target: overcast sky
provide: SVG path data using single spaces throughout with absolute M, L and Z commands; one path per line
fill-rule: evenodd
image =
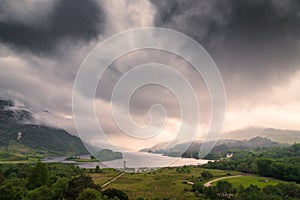
M 227 96 L 226 119 L 224 126 L 224 132 L 250 126 L 273 127 L 283 129 L 300 129 L 300 2 L 296 0 L 251 0 L 236 1 L 232 0 L 174 0 L 170 1 L 152 0 L 136 0 L 132 1 L 114 0 L 27 0 L 21 1 L 1 0 L 0 5 L 0 98 L 5 99 L 13 99 L 20 106 L 24 106 L 32 111 L 40 122 L 63 128 L 76 135 L 72 117 L 72 90 L 77 71 L 86 55 L 100 42 L 114 34 L 134 28 L 158 26 L 173 29 L 186 34 L 194 39 L 204 47 L 218 66 L 224 81 Z M 173 94 L 164 88 L 156 86 L 143 87 L 135 93 L 130 106 L 132 118 L 137 124 L 146 125 L 149 121 L 147 113 L 150 106 L 157 103 L 164 105 L 168 113 L 167 122 L 162 135 L 150 141 L 137 142 L 131 138 L 126 138 L 115 125 L 111 116 L 111 106 L 110 102 L 112 90 L 118 79 L 127 71 L 137 65 L 154 61 L 171 66 L 181 72 L 193 85 L 200 103 L 201 117 L 200 133 L 207 129 L 210 117 L 210 108 L 209 95 L 201 78 L 194 73 L 194 69 L 182 59 L 169 53 L 152 50 L 145 50 L 131 53 L 120 58 L 113 63 L 99 84 L 96 96 L 96 109 L 104 130 L 111 139 L 118 145 L 136 142 L 136 149 L 172 138 L 180 125 L 180 108 Z M 192 122 L 186 121 L 187 126 Z

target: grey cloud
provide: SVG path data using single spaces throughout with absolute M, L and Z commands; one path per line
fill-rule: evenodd
M 86 42 L 93 39 L 96 39 L 99 34 L 103 31 L 104 27 L 105 16 L 103 13 L 102 9 L 97 2 L 80 0 L 61 0 L 59 1 L 55 1 L 51 12 L 49 12 L 49 17 L 41 16 L 41 23 L 30 24 L 16 19 L 10 20 L 9 16 L 0 18 L 0 41 L 5 44 L 11 46 L 16 49 L 28 50 L 39 55 L 59 54 L 57 47 L 66 41 L 70 43 Z M 3 0 L 0 4 L 0 13 L 5 11 L 7 4 Z M 28 16 L 28 20 L 32 19 Z M 35 8 L 39 10 L 39 7 Z M 30 13 L 26 14 L 30 16 Z M 36 16 L 37 19 L 40 16 Z
M 150 1 L 157 7 L 157 13 L 155 25 L 174 29 L 182 32 L 192 37 L 202 44 L 210 54 L 216 62 L 224 76 L 225 82 L 230 90 L 235 89 L 232 80 L 236 74 L 242 81 L 238 84 L 244 84 L 243 89 L 257 89 L 257 86 L 261 87 L 277 81 L 287 80 L 292 73 L 299 70 L 299 66 L 295 63 L 299 60 L 300 48 L 299 44 L 300 38 L 300 5 L 299 1 L 292 0 L 286 1 L 263 1 L 259 0 L 249 1 L 245 0 L 239 1 L 230 0 L 220 1 L 207 1 L 203 0 L 197 1 L 190 0 L 178 1 L 165 1 L 154 0 Z
M 0 73 L 0 98 L 4 98 L 21 101 L 28 108 L 36 113 L 36 118 L 40 119 L 44 122 L 71 130 L 74 128 L 68 119 L 63 118 L 72 114 L 72 89 L 76 74 L 79 67 L 84 58 L 95 45 L 105 37 L 107 37 L 106 31 L 111 32 L 111 30 L 104 30 L 109 28 L 106 18 L 110 16 L 110 20 L 120 24 L 118 16 L 119 9 L 123 9 L 121 3 L 117 8 L 113 10 L 114 15 L 111 17 L 105 6 L 107 2 L 94 0 L 89 1 L 81 0 L 55 0 L 43 1 L 35 0 L 20 2 L 4 0 L 0 2 L 0 62 L 0 66 L 2 73 Z M 133 17 L 135 16 L 124 8 L 121 15 L 122 23 L 126 22 L 126 17 L 131 16 L 131 21 L 136 20 L 137 22 L 141 20 Z M 107 129 L 113 133 L 108 122 Z M 43 113 L 43 109 L 51 113 Z M 67 56 L 60 56 L 66 53 L 67 51 Z M 54 116 L 59 119 L 53 120 Z M 137 2 L 138 6 L 142 2 Z M 65 119 L 69 123 L 64 123 Z
M 152 25 L 152 12 L 143 12 L 137 17 L 134 10 L 139 10 L 143 1 L 130 8 L 128 3 L 124 4 L 110 1 L 53 0 L 41 5 L 38 0 L 25 1 L 33 4 L 19 3 L 14 1 L 4 0 L 0 2 L 0 55 L 1 69 L 0 78 L 0 96 L 20 100 L 35 111 L 49 110 L 53 117 L 47 113 L 37 116 L 60 127 L 74 126 L 69 118 L 64 122 L 60 122 L 64 115 L 72 115 L 72 88 L 77 70 L 85 56 L 94 45 L 110 33 L 134 27 L 139 27 L 145 19 L 141 14 L 148 13 L 147 26 Z M 220 68 L 224 78 L 229 99 L 229 105 L 244 98 L 253 107 L 257 106 L 259 101 L 263 102 L 263 98 L 257 98 L 257 94 L 270 85 L 280 85 L 282 80 L 289 79 L 289 75 L 300 69 L 295 63 L 299 54 L 300 28 L 299 1 L 288 0 L 284 1 L 278 0 L 268 1 L 200 0 L 176 0 L 168 1 L 152 0 L 156 13 L 154 25 L 173 29 L 183 32 L 200 42 L 208 51 Z M 177 57 L 168 55 L 166 53 L 145 51 L 144 53 L 138 52 L 133 55 L 126 55 L 112 64 L 100 83 L 97 92 L 97 98 L 106 102 L 97 106 L 103 109 L 110 109 L 105 103 L 110 103 L 111 93 L 115 83 L 123 74 L 134 66 L 154 61 L 171 66 L 181 72 L 191 83 L 195 88 L 200 101 L 201 118 L 208 124 L 210 111 L 209 96 L 201 77 L 196 77 L 192 67 Z M 142 124 L 148 120 L 146 113 L 150 106 L 157 103 L 165 106 L 169 117 L 178 118 L 180 114 L 180 108 L 175 97 L 165 89 L 150 86 L 142 88 L 135 93 L 130 106 L 132 117 Z M 100 116 L 105 130 L 108 134 L 117 135 L 120 131 L 110 118 Z M 9 57 L 20 59 L 17 63 L 13 60 L 5 62 Z M 68 56 L 59 56 L 68 51 Z M 98 114 L 103 114 L 103 110 L 99 109 Z M 19 68 L 18 63 L 24 65 Z M 28 7 L 23 9 L 20 5 Z M 116 4 L 112 9 L 111 4 Z M 54 117 L 59 119 L 54 122 Z
M 282 50 L 287 47 L 289 51 L 285 53 L 291 55 L 298 46 L 300 29 L 300 12 L 299 14 L 300 2 L 292 0 L 287 1 L 283 4 L 278 1 L 259 1 L 261 0 L 248 1 L 244 0 L 240 1 L 227 0 L 223 1 L 206 1 L 202 0 L 198 1 L 187 0 L 181 1 L 165 1 L 151 0 L 157 6 L 158 12 L 156 19 L 156 25 L 169 27 L 184 32 L 198 41 L 210 51 L 214 52 L 221 48 L 223 50 L 222 45 L 226 45 L 228 51 L 237 51 L 251 54 L 262 51 L 272 53 L 277 50 Z M 257 50 L 254 52 L 250 50 Z
M 180 57 L 164 51 L 147 49 L 147 50 L 134 51 L 119 58 L 113 62 L 101 78 L 97 89 L 96 96 L 110 103 L 113 90 L 118 80 L 130 70 L 139 65 L 147 63 L 160 63 L 169 66 L 180 73 L 192 86 L 195 91 L 195 94 L 198 98 L 201 115 L 201 121 L 209 123 L 210 118 L 210 98 L 208 91 L 204 82 L 200 75 L 193 68 L 190 64 Z M 168 89 L 163 86 L 159 86 L 155 84 L 149 84 L 138 89 L 131 98 L 129 108 L 133 119 L 142 124 L 147 124 L 149 121 L 148 111 L 152 105 L 157 104 L 163 105 L 166 110 L 168 117 L 180 119 L 181 115 L 180 105 L 175 94 L 175 95 Z M 176 85 L 177 89 L 182 86 Z M 189 111 L 193 113 L 193 110 Z
M 53 11 L 54 6 L 57 1 L 58 0 L 46 0 L 48 1 L 40 0 L 20 1 L 2 0 L 0 4 L 0 11 L 1 9 L 0 17 L 0 21 L 12 22 L 16 22 L 29 25 L 36 25 L 40 23 L 43 23 Z

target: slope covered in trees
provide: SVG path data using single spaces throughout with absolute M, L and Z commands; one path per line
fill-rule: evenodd
M 215 162 L 210 162 L 202 167 L 217 169 L 236 170 L 243 172 L 257 174 L 263 176 L 273 177 L 278 179 L 300 183 L 300 144 L 295 144 L 289 147 L 273 148 L 264 150 L 246 151 L 235 152 L 231 158 L 227 159 L 221 159 Z
M 111 199 L 128 200 L 126 193 L 116 189 L 109 189 L 101 191 L 101 186 L 94 183 L 94 182 L 90 176 L 86 174 L 85 170 L 69 164 L 53 164 L 55 163 L 47 164 L 39 162 L 35 164 L 18 164 L 0 165 L 0 187 L 0 200 L 15 200 L 17 199 L 32 200 L 100 200 L 104 199 L 109 200 Z
M 0 148 L 4 151 L 7 146 L 16 144 L 17 142 L 21 144 L 24 150 L 23 153 L 30 150 L 40 150 L 47 153 L 52 154 L 62 154 L 60 155 L 72 154 L 70 155 L 76 154 L 78 155 L 87 154 L 88 152 L 79 138 L 70 134 L 62 129 L 41 125 L 34 124 L 32 115 L 29 111 L 15 108 L 13 102 L 0 100 Z

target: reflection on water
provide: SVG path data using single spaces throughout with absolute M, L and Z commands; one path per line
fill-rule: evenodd
M 111 161 L 99 162 L 77 163 L 79 167 L 84 168 L 95 168 L 98 164 L 102 168 L 118 168 L 120 169 L 124 167 L 124 160 L 125 162 L 125 168 L 155 168 L 173 166 L 196 165 L 206 164 L 210 160 L 205 160 L 199 159 L 199 160 L 191 158 L 183 158 L 163 156 L 160 154 L 154 154 L 142 152 L 123 152 L 123 159 L 120 159 Z M 65 161 L 66 157 L 49 157 L 44 160 L 44 162 L 52 162 L 73 163 L 77 162 L 71 161 Z M 79 156 L 82 158 L 89 157 L 89 154 L 84 156 Z

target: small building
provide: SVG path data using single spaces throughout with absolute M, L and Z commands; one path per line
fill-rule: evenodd
M 123 160 L 123 167 L 124 171 L 126 168 L 126 162 L 127 161 Z
M 226 154 L 226 158 L 231 158 L 233 155 L 233 153 L 228 154 L 230 153 Z
M 22 133 L 20 132 L 18 132 L 17 137 L 17 142 L 20 142 L 22 138 Z

